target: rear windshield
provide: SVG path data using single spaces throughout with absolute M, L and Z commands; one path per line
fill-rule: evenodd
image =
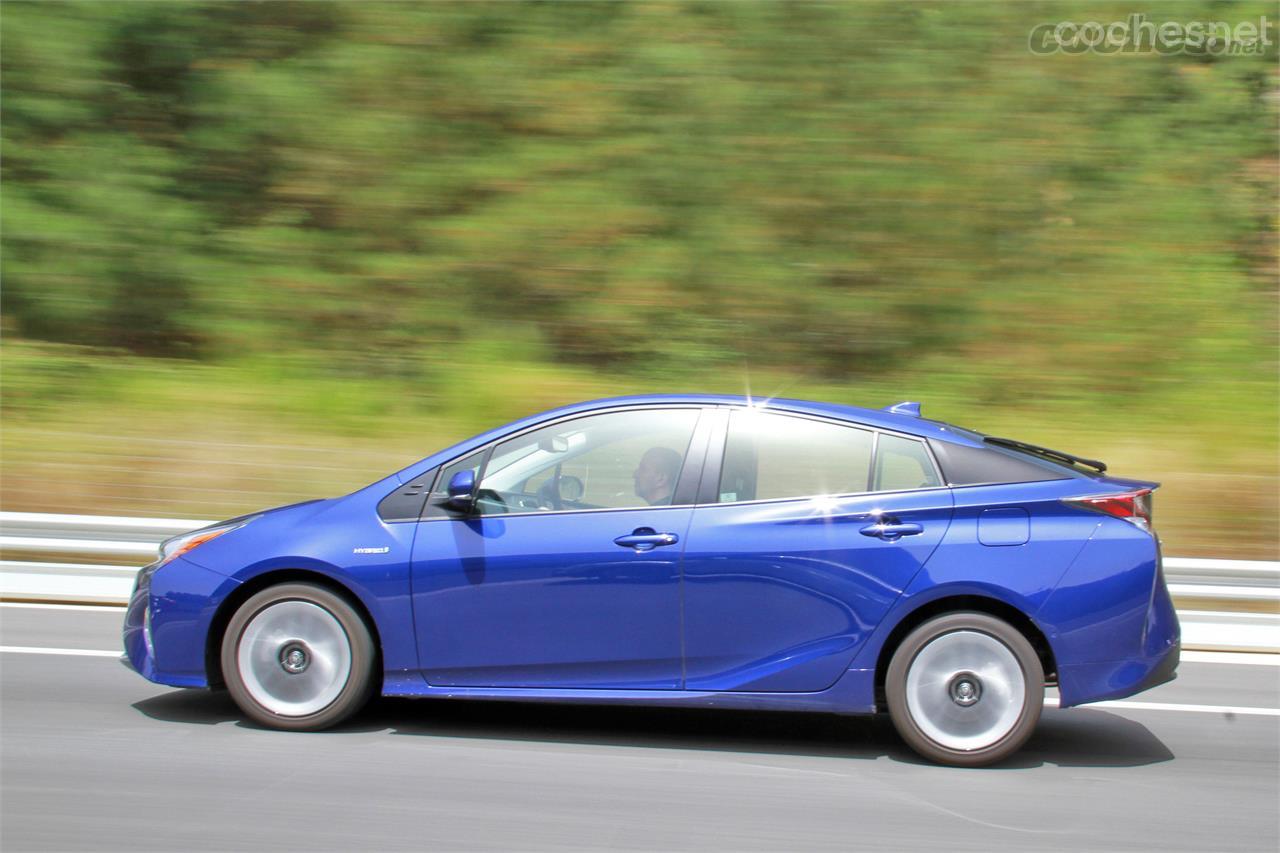
M 1001 444 L 986 443 L 992 436 L 942 421 L 923 419 L 935 424 L 958 436 L 984 445 L 981 449 L 932 440 L 931 445 L 951 485 L 990 483 L 1030 482 L 1063 479 L 1100 477 L 1102 473 L 1088 466 Z M 950 466 L 943 458 L 952 460 Z
M 1034 452 L 1023 450 L 1019 448 L 988 444 L 987 449 L 1015 457 L 1055 472 L 1068 472 L 1077 476 L 1090 478 L 1100 476 L 1100 472 L 1093 468 L 1079 464 L 1041 455 Z
M 1021 454 L 990 446 L 977 447 L 930 439 L 930 444 L 949 486 L 1030 482 L 1068 479 L 1082 475 L 1069 468 L 1049 463 L 1028 454 Z

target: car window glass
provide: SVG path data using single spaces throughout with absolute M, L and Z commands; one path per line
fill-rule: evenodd
M 565 421 L 531 432 L 495 446 L 478 491 L 476 509 L 479 514 L 641 507 L 670 504 L 699 412 L 694 409 L 613 412 Z
M 923 442 L 881 433 L 878 444 L 873 487 L 874 491 L 888 491 L 938 487 L 941 483 Z
M 771 499 L 817 495 L 866 492 L 874 434 L 867 430 L 803 418 L 750 411 L 738 411 L 732 416 L 725 448 L 719 491 L 719 502 Z

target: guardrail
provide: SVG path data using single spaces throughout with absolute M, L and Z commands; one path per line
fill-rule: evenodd
M 0 553 L 22 555 L 23 560 L 0 560 L 0 599 L 13 600 L 123 605 L 127 601 L 138 564 L 151 561 L 162 539 L 213 523 L 203 520 L 0 512 Z M 1163 564 L 1168 586 L 1180 613 L 1187 648 L 1280 651 L 1280 562 L 1166 557 Z M 98 562 L 63 562 L 56 559 L 86 559 Z M 109 565 L 111 561 L 128 560 L 131 565 Z

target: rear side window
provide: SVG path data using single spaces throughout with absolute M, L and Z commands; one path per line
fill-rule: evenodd
M 942 485 L 924 444 L 920 441 L 881 433 L 877 447 L 877 455 L 871 491 L 896 491 L 938 487 Z
M 719 485 L 719 502 L 730 502 L 867 492 L 873 441 L 872 431 L 803 418 L 751 411 L 735 411 L 730 420 Z

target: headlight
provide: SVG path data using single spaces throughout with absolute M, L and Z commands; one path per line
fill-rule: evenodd
M 254 520 L 255 516 L 216 526 L 204 528 L 199 530 L 173 537 L 162 542 L 160 546 L 160 556 L 156 564 L 157 568 L 178 557 L 187 553 L 202 544 L 241 527 Z

